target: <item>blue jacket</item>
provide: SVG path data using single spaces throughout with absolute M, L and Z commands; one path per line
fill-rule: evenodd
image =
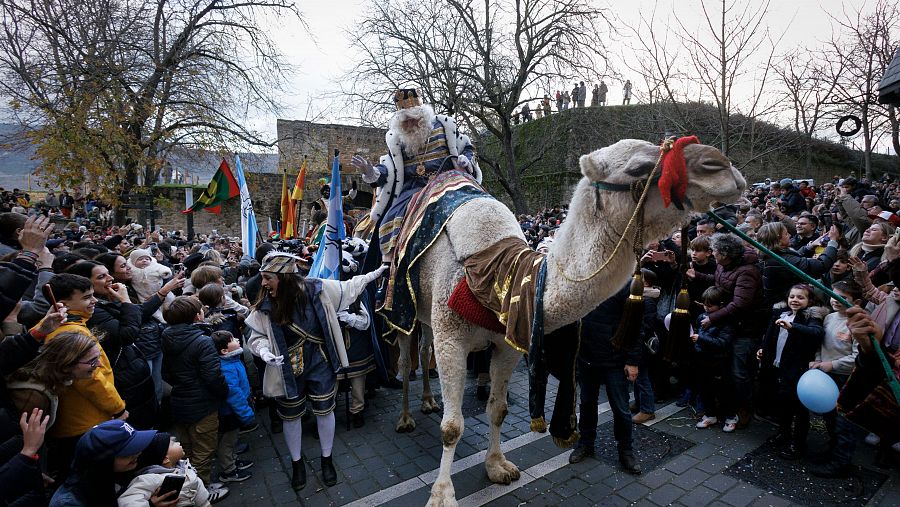
M 711 324 L 710 327 L 705 329 L 700 326 L 700 322 L 708 316 L 704 311 L 697 319 L 694 325 L 694 332 L 698 335 L 698 339 L 694 346 L 696 352 L 700 353 L 701 358 L 712 360 L 725 360 L 730 354 L 734 333 L 734 326 L 726 320 L 717 324 Z
M 241 358 L 242 349 L 238 349 L 225 356 L 220 356 L 221 369 L 228 387 L 228 397 L 220 406 L 218 414 L 223 415 L 235 414 L 243 425 L 251 423 L 255 420 L 255 415 L 249 403 L 251 393 L 246 371 Z

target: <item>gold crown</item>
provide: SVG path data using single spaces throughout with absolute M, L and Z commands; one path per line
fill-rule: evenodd
M 422 103 L 416 89 L 400 89 L 395 92 L 394 100 L 398 110 L 422 105 Z

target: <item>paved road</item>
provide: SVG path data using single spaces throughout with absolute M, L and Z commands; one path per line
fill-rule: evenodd
M 657 418 L 636 431 L 636 449 L 645 473 L 636 478 L 617 470 L 608 404 L 601 405 L 599 457 L 574 465 L 568 465 L 569 450 L 557 449 L 547 435 L 529 432 L 527 371 L 521 363 L 511 381 L 509 414 L 502 430 L 506 456 L 522 469 L 522 479 L 507 486 L 494 485 L 487 479 L 482 462 L 489 429 L 484 406 L 475 399 L 474 378 L 467 378 L 465 434 L 458 447 L 453 477 L 460 506 L 572 505 L 713 505 L 717 506 L 860 505 L 900 506 L 900 471 L 873 468 L 873 450 L 861 442 L 854 462 L 862 466 L 859 479 L 822 481 L 808 476 L 801 463 L 784 463 L 767 451 L 766 441 L 776 429 L 764 420 L 731 435 L 716 429 L 696 430 L 691 411 L 671 404 L 657 407 Z M 291 464 L 281 435 L 269 434 L 267 418 L 261 413 L 261 429 L 242 437 L 252 445 L 248 457 L 256 462 L 251 480 L 230 485 L 232 492 L 219 506 L 305 505 L 309 506 L 370 505 L 414 506 L 425 504 L 436 475 L 441 451 L 439 436 L 440 414 L 421 415 L 418 404 L 421 381 L 412 383 L 412 409 L 418 428 L 410 434 L 394 433 L 401 392 L 382 389 L 369 406 L 364 428 L 346 430 L 343 397 L 339 394 L 334 455 L 339 478 L 337 485 L 326 489 L 320 482 L 319 453 L 314 420 L 304 425 L 303 450 L 310 476 L 306 488 L 297 494 L 289 487 Z M 556 388 L 552 380 L 547 405 L 552 406 Z M 810 441 L 822 440 L 821 425 L 814 423 L 820 430 Z

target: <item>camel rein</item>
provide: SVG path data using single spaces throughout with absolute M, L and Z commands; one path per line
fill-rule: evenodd
M 629 185 L 625 184 L 608 183 L 604 181 L 592 182 L 591 186 L 599 190 L 618 192 L 630 191 L 636 204 L 635 208 L 623 232 L 609 257 L 594 271 L 585 277 L 571 276 L 567 274 L 563 265 L 557 260 L 557 268 L 561 275 L 569 282 L 582 282 L 592 279 L 605 269 L 614 258 L 627 237 L 630 230 L 634 227 L 634 247 L 636 259 L 640 257 L 643 241 L 642 242 L 644 228 L 643 217 L 644 206 L 653 182 L 659 180 L 657 174 L 663 160 L 663 155 L 672 148 L 675 138 L 668 138 L 662 143 L 659 156 L 653 168 L 646 179 L 636 180 Z

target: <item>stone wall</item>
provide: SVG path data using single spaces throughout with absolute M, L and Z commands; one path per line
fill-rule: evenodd
M 339 149 L 342 168 L 342 186 L 346 193 L 354 179 L 359 186 L 357 198 L 353 202 L 354 207 L 367 208 L 373 203 L 372 190 L 352 167 L 349 162 L 354 154 L 361 154 L 374 163 L 386 150 L 383 129 L 327 124 L 278 119 L 277 124 L 279 159 L 279 169 L 288 173 L 288 185 L 293 185 L 304 158 L 309 162 L 298 226 L 302 226 L 304 220 L 309 220 L 312 202 L 319 198 L 320 178 L 330 178 L 334 150 Z M 280 203 L 282 184 L 282 174 L 247 172 L 246 176 L 260 231 L 268 233 L 268 218 L 275 225 L 280 216 Z M 179 212 L 185 208 L 185 187 L 177 185 L 156 186 L 155 212 L 155 224 L 169 230 L 187 230 L 187 217 Z M 207 233 L 215 229 L 221 234 L 240 237 L 240 200 L 235 198 L 223 203 L 221 215 L 200 211 L 193 213 L 194 233 Z M 135 210 L 128 214 L 146 225 L 150 216 L 141 216 Z M 193 192 L 195 200 L 203 191 L 206 186 L 195 186 Z
M 385 129 L 332 124 L 320 124 L 304 121 L 278 119 L 277 124 L 278 147 L 280 156 L 279 167 L 295 178 L 305 157 L 308 163 L 308 169 L 305 184 L 301 219 L 308 217 L 311 203 L 319 198 L 320 178 L 330 179 L 334 149 L 340 150 L 339 156 L 342 167 L 342 186 L 345 192 L 350 188 L 351 181 L 355 180 L 359 186 L 359 194 L 354 202 L 355 206 L 370 207 L 372 203 L 371 187 L 362 182 L 360 175 L 349 163 L 355 153 L 364 156 L 372 163 L 376 163 L 379 157 L 386 153 Z

